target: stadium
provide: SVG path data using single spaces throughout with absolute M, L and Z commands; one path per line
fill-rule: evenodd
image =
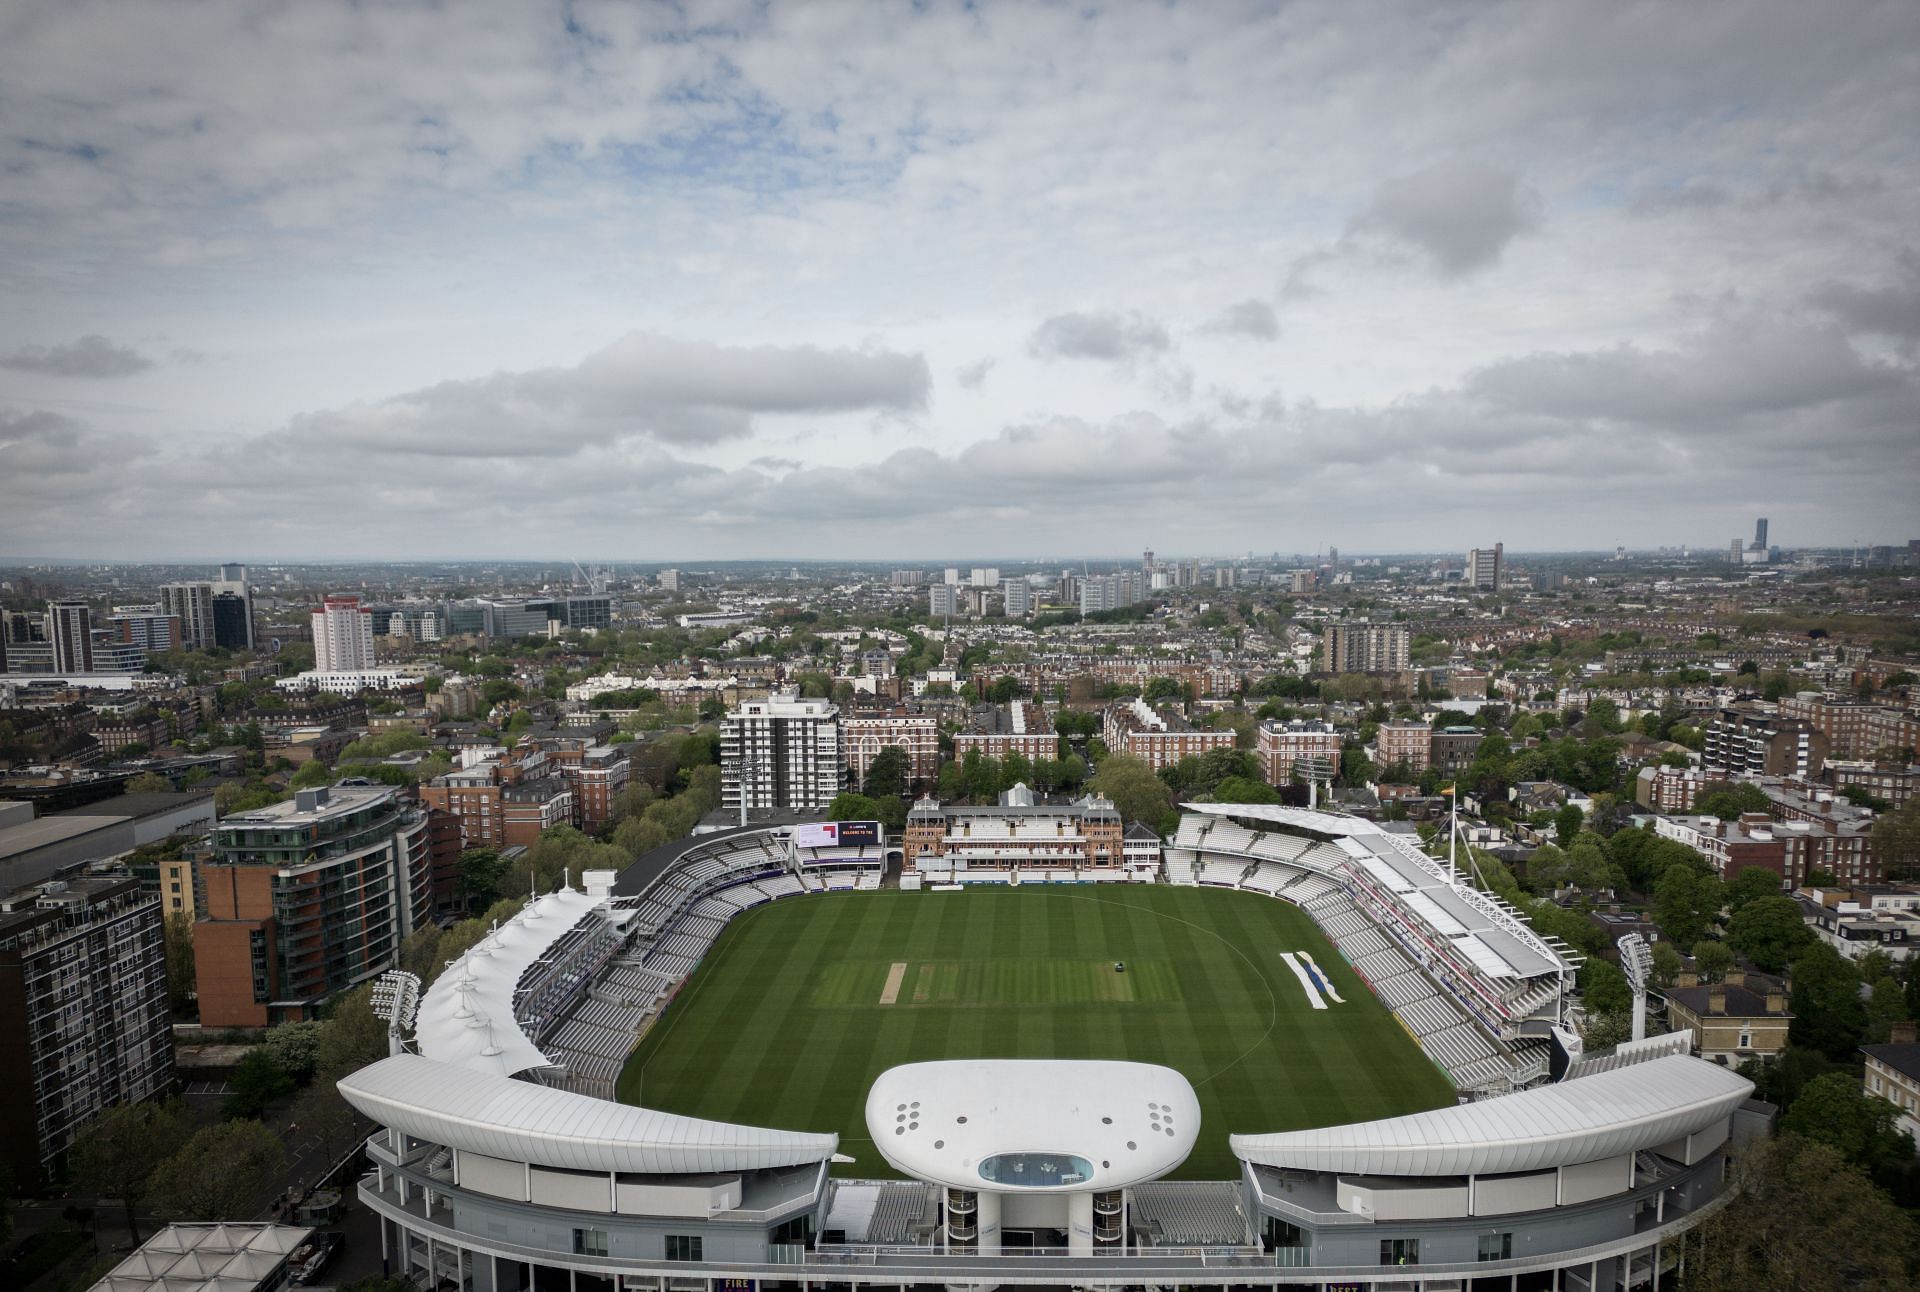
M 1745 1079 L 1687 1053 L 1685 1032 L 1582 1056 L 1565 1027 L 1578 957 L 1397 833 L 1355 817 L 1287 807 L 1189 804 L 1155 865 L 1069 866 L 1037 840 L 1061 827 L 1034 814 L 983 812 L 967 822 L 967 861 L 907 860 L 868 822 L 745 828 L 698 836 L 536 899 L 420 991 L 402 974 L 382 983 L 393 1053 L 339 1083 L 345 1098 L 376 1124 L 359 1196 L 381 1217 L 387 1268 L 429 1286 L 497 1292 L 871 1284 L 1625 1289 L 1658 1286 L 1684 1258 L 1679 1238 L 1724 1201 L 1728 1164 L 1763 1126 Z

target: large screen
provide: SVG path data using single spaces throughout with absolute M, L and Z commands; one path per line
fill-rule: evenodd
M 817 848 L 878 843 L 880 839 L 880 825 L 874 821 L 845 821 L 841 822 L 797 825 L 793 830 L 793 842 L 799 848 Z

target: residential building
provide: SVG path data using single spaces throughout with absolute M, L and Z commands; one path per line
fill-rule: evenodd
M 853 712 L 842 716 L 841 726 L 849 783 L 864 787 L 868 770 L 874 759 L 884 748 L 895 747 L 901 749 L 906 761 L 906 777 L 910 787 L 931 784 L 938 777 L 940 757 L 939 726 L 934 716 L 895 708 L 890 710 Z
M 1310 594 L 1318 590 L 1318 572 L 1312 569 L 1295 569 L 1290 572 L 1290 593 L 1296 596 Z
M 244 594 L 222 591 L 214 594 L 211 605 L 215 646 L 229 649 L 250 649 L 252 642 L 252 619 L 250 602 Z
M 1298 720 L 1283 723 L 1277 720 L 1268 720 L 1260 723 L 1256 733 L 1256 748 L 1267 783 L 1278 786 L 1291 783 L 1296 765 L 1303 760 L 1314 760 L 1322 766 L 1329 777 L 1339 770 L 1343 741 L 1330 723 L 1312 720 Z
M 328 998 L 393 966 L 403 939 L 429 920 L 432 908 L 427 813 L 409 803 L 396 786 L 345 783 L 297 792 L 295 800 L 225 817 L 213 830 L 214 857 L 202 867 L 205 902 L 194 933 L 201 1022 L 208 1027 L 253 1027 L 314 1018 Z
M 1032 611 L 1032 587 L 1028 580 L 1023 576 L 1008 581 L 1002 585 L 1004 615 L 1010 618 L 1023 617 Z
M 92 672 L 94 668 L 94 648 L 90 609 L 84 602 L 50 603 L 47 618 L 48 635 L 53 647 L 53 672 L 60 674 Z
M 1746 778 L 1762 776 L 1818 776 L 1829 749 L 1829 739 L 1809 722 L 1786 717 L 1773 705 L 1757 701 L 1741 701 L 1722 707 L 1706 727 L 1702 764 L 1705 771 L 1720 773 L 1723 778 Z
M 1058 737 L 1042 706 L 1024 699 L 1001 706 L 983 705 L 973 708 L 971 730 L 953 735 L 954 759 L 962 759 L 969 753 L 978 753 L 985 757 L 1001 760 L 1016 752 L 1030 761 L 1058 756 Z
M 1789 1027 L 1793 1017 L 1788 1008 L 1788 991 L 1782 980 L 1763 974 L 1735 969 L 1728 972 L 1723 983 L 1668 988 L 1667 993 L 1669 1018 L 1675 1030 L 1692 1030 L 1698 1057 L 1734 1065 L 1751 1058 L 1774 1059 L 1786 1047 Z
M 591 834 L 612 822 L 615 801 L 631 780 L 631 764 L 623 747 L 577 742 L 555 742 L 547 740 L 549 758 L 556 772 L 566 783 L 572 795 L 573 824 Z
M 1472 763 L 1484 738 L 1484 733 L 1472 726 L 1450 726 L 1432 731 L 1430 746 L 1430 766 L 1442 771 L 1453 772 L 1463 770 Z
M 987 806 L 944 805 L 929 797 L 917 801 L 909 812 L 903 836 L 903 874 L 917 875 L 929 882 L 1004 882 L 1015 873 L 1029 870 L 1076 871 L 1089 878 L 1126 876 L 1123 820 L 1111 802 L 1093 795 L 1070 805 L 1039 805 L 1023 784 L 1002 795 L 1000 804 Z M 1159 865 L 1156 847 L 1153 866 Z
M 1136 570 L 1124 570 L 1116 573 L 1090 576 L 1080 582 L 1079 609 L 1084 614 L 1117 609 L 1140 602 L 1146 593 L 1143 574 Z
M 1410 666 L 1410 631 L 1403 625 L 1364 622 L 1332 623 L 1323 630 L 1323 670 L 1332 673 L 1377 673 L 1406 671 Z
M 994 588 L 1000 585 L 999 569 L 990 567 L 976 567 L 970 571 L 969 583 L 973 588 Z
M 213 586 L 205 582 L 177 582 L 162 585 L 159 589 L 161 610 L 179 619 L 184 649 L 205 650 L 217 644 L 213 612 Z
M 137 646 L 149 653 L 162 653 L 184 649 L 181 622 L 177 616 L 151 611 L 116 608 L 107 618 L 106 626 L 114 642 Z
M 1898 809 L 1913 799 L 1920 788 L 1920 764 L 1881 762 L 1845 762 L 1827 761 L 1823 775 L 1824 782 L 1838 791 L 1853 787 L 1887 803 L 1890 808 Z
M 722 804 L 730 811 L 781 809 L 824 810 L 844 787 L 845 776 L 838 707 L 828 702 L 789 694 L 744 703 L 728 715 L 721 727 Z
M 1473 549 L 1467 552 L 1463 580 L 1469 586 L 1475 589 L 1497 591 L 1502 587 L 1504 575 L 1503 562 L 1503 543 L 1497 543 L 1490 549 Z
M 678 569 L 663 569 L 656 575 L 656 583 L 660 590 L 670 592 L 676 592 L 680 591 L 681 574 Z
M 1915 1041 L 1915 1023 L 1907 1022 L 1894 1024 L 1894 1038 L 1888 1043 L 1860 1047 L 1865 1061 L 1862 1091 L 1869 1096 L 1887 1100 L 1900 1110 L 1895 1129 L 1907 1133 L 1920 1143 L 1920 1044 Z
M 314 672 L 323 674 L 367 672 L 376 669 L 371 609 L 362 606 L 357 595 L 327 596 L 321 607 L 312 612 L 312 632 L 315 654 Z
M 0 1086 L 8 1095 L 0 1115 L 0 1162 L 11 1168 L 17 1186 L 29 1189 L 51 1186 L 59 1176 L 64 1157 L 88 1123 L 108 1107 L 164 1096 L 173 1084 L 174 1060 L 166 981 L 161 902 L 122 866 L 91 862 L 0 898 Z
M 958 585 L 951 582 L 929 584 L 929 614 L 936 617 L 950 617 L 960 613 L 960 601 Z
M 1375 761 L 1382 770 L 1404 764 L 1416 776 L 1427 769 L 1432 763 L 1432 728 L 1427 724 L 1409 719 L 1397 719 L 1379 725 L 1375 743 Z
M 1110 751 L 1140 758 L 1156 771 L 1177 764 L 1182 758 L 1202 755 L 1213 750 L 1235 748 L 1236 733 L 1230 728 L 1214 729 L 1196 728 L 1178 711 L 1152 708 L 1138 697 L 1109 706 L 1104 716 L 1102 737 Z
M 1920 745 L 1920 714 L 1882 705 L 1808 692 L 1782 699 L 1777 707 L 1780 718 L 1808 722 L 1826 741 L 1826 754 L 1838 758 L 1874 758 L 1883 751 L 1913 749 Z
M 1697 768 L 1659 765 L 1642 768 L 1636 776 L 1635 801 L 1646 810 L 1669 815 L 1691 813 L 1699 797 L 1712 787 L 1727 784 L 1724 773 L 1709 773 Z
M 500 787 L 501 821 L 501 843 L 503 847 L 531 847 L 538 843 L 543 832 L 554 827 L 575 824 L 573 795 L 565 779 L 555 774 Z

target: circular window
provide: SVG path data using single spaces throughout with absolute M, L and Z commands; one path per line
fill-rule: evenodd
M 910 1130 L 918 1130 L 918 1121 L 914 1120 L 907 1125 Z M 1171 1133 L 1170 1129 L 1168 1133 Z
M 968 1118 L 964 1115 L 956 1117 L 956 1124 L 967 1124 Z
M 1101 1119 L 1102 1124 L 1111 1125 L 1114 1120 L 1109 1116 L 1103 1116 Z
M 1102 1168 L 1110 1168 L 1110 1161 L 1104 1159 L 1101 1164 Z
M 1137 1143 L 1134 1141 L 1128 1141 L 1126 1146 L 1129 1150 L 1133 1150 L 1137 1149 Z
M 905 1134 L 905 1126 L 896 1126 L 896 1136 Z
M 933 1146 L 937 1149 L 944 1149 L 944 1140 L 935 1140 Z
M 906 1110 L 907 1106 L 904 1102 L 897 1105 L 897 1110 L 903 1112 Z

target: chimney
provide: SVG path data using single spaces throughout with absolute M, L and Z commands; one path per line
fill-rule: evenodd
M 1786 1013 L 1788 999 L 1784 990 L 1777 988 L 1769 990 L 1766 996 L 1766 1008 L 1768 1013 Z M 1905 1024 L 1911 1031 L 1913 1024 Z M 1896 1028 L 1902 1024 L 1894 1024 Z
M 1716 985 L 1709 988 L 1708 999 L 1708 1014 L 1713 1015 L 1724 1015 L 1726 1011 L 1726 990 L 1724 985 Z
M 1736 966 L 1729 969 L 1724 976 L 1724 981 L 1727 985 L 1736 986 L 1744 986 L 1746 981 L 1746 972 L 1744 968 Z
M 1900 1021 L 1891 1023 L 1889 1042 L 1897 1044 L 1905 1043 L 1910 1044 L 1920 1040 L 1920 1022 L 1910 1021 Z

